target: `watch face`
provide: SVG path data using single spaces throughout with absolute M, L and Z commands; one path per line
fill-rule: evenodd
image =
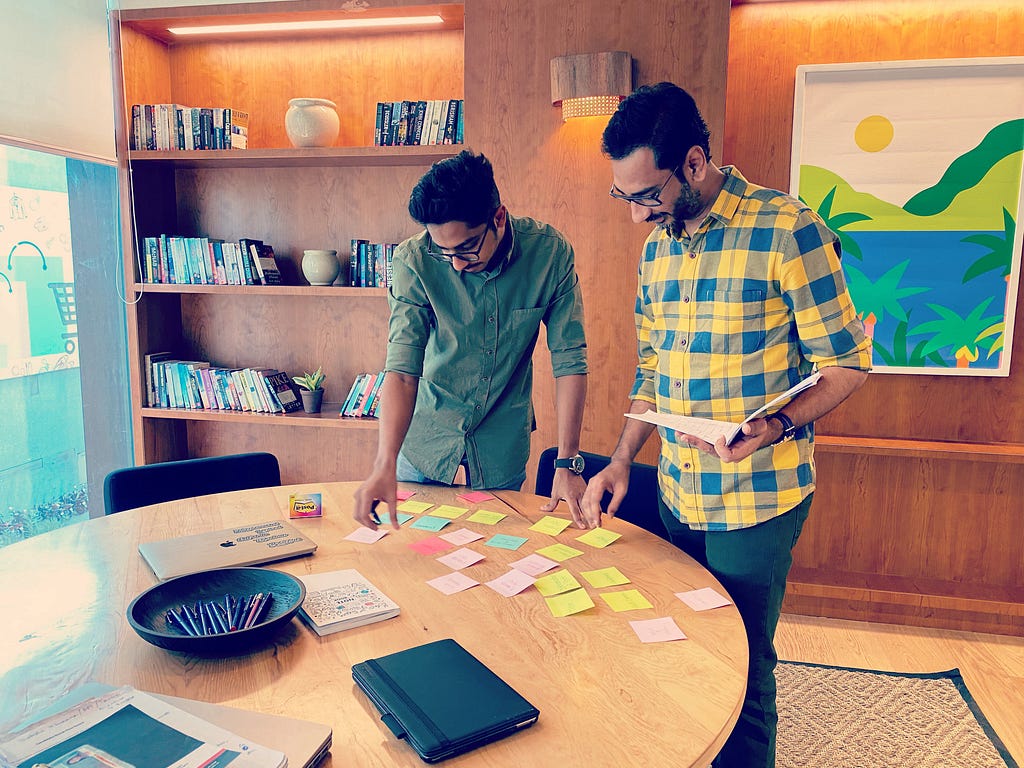
M 584 467 L 584 460 L 582 456 L 576 455 L 570 459 L 569 469 L 576 474 L 582 474 Z

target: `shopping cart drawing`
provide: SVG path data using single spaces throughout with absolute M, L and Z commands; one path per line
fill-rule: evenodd
M 53 292 L 62 322 L 68 332 L 63 333 L 62 337 L 65 341 L 65 349 L 68 354 L 72 354 L 76 351 L 77 327 L 77 310 L 74 289 L 76 285 L 72 282 L 52 282 L 47 284 Z

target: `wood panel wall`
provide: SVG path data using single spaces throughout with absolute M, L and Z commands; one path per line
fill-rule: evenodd
M 1024 473 L 1019 454 L 1024 440 L 1024 323 L 1018 322 L 1014 334 L 1014 359 L 1009 378 L 876 374 L 845 404 L 818 423 L 819 445 L 817 452 L 819 485 L 812 514 L 798 547 L 785 608 L 790 611 L 1020 634 L 1024 631 L 1024 553 L 1020 528 Z M 976 0 L 968 4 L 933 0 L 858 0 L 853 2 L 817 1 L 744 4 L 732 8 L 724 160 L 736 164 L 751 181 L 786 190 L 789 186 L 795 69 L 798 64 L 1024 55 L 1024 6 L 1014 0 Z M 836 447 L 850 436 L 869 438 L 858 447 Z M 890 438 L 897 449 L 880 451 L 877 438 Z M 1018 297 L 1018 319 L 1024 310 L 1024 297 Z
M 550 60 L 560 55 L 619 50 L 633 55 L 636 85 L 671 80 L 691 90 L 714 129 L 714 154 L 720 154 L 724 123 L 728 6 L 720 0 L 645 0 L 641 18 L 636 4 L 597 0 L 468 0 L 466 6 L 466 137 L 470 146 L 491 158 L 503 199 L 512 213 L 534 217 L 556 226 L 573 244 L 584 297 L 591 373 L 582 441 L 585 450 L 608 454 L 613 450 L 622 425 L 636 364 L 636 344 L 632 313 L 640 248 L 650 228 L 632 224 L 627 207 L 606 195 L 611 183 L 610 165 L 599 149 L 606 118 L 581 118 L 563 124 L 560 109 L 550 104 Z M 527 487 L 531 489 L 538 452 L 557 442 L 553 382 L 542 336 L 535 362 L 535 401 L 538 423 Z M 652 439 L 641 454 L 641 460 L 656 461 L 657 441 Z

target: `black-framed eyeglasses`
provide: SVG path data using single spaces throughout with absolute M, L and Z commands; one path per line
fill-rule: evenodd
M 660 187 L 652 193 L 640 195 L 627 195 L 617 191 L 614 184 L 609 191 L 609 195 L 613 198 L 627 203 L 632 203 L 644 207 L 654 208 L 662 205 L 661 194 L 669 182 L 676 174 L 681 169 L 679 165 L 669 173 L 669 175 Z
M 494 229 L 493 223 L 489 223 L 479 237 L 474 247 L 461 247 L 453 250 L 439 249 L 428 234 L 429 243 L 427 251 L 428 255 L 436 260 L 451 264 L 455 258 L 467 263 L 475 263 L 480 261 L 480 253 L 485 243 L 488 232 Z

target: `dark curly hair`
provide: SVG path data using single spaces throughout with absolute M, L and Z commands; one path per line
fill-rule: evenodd
M 491 219 L 501 203 L 491 164 L 483 154 L 476 155 L 465 149 L 454 157 L 437 162 L 430 169 L 418 182 L 411 193 L 408 208 L 411 217 L 421 225 L 440 224 L 456 221 L 465 223 L 469 228 L 477 227 Z
M 622 159 L 641 147 L 649 147 L 653 152 L 657 167 L 661 169 L 674 168 L 682 164 L 689 149 L 695 145 L 700 147 L 709 162 L 711 158 L 709 143 L 710 133 L 692 96 L 679 86 L 669 82 L 662 82 L 654 85 L 642 86 L 621 103 L 603 132 L 602 151 L 613 160 Z

